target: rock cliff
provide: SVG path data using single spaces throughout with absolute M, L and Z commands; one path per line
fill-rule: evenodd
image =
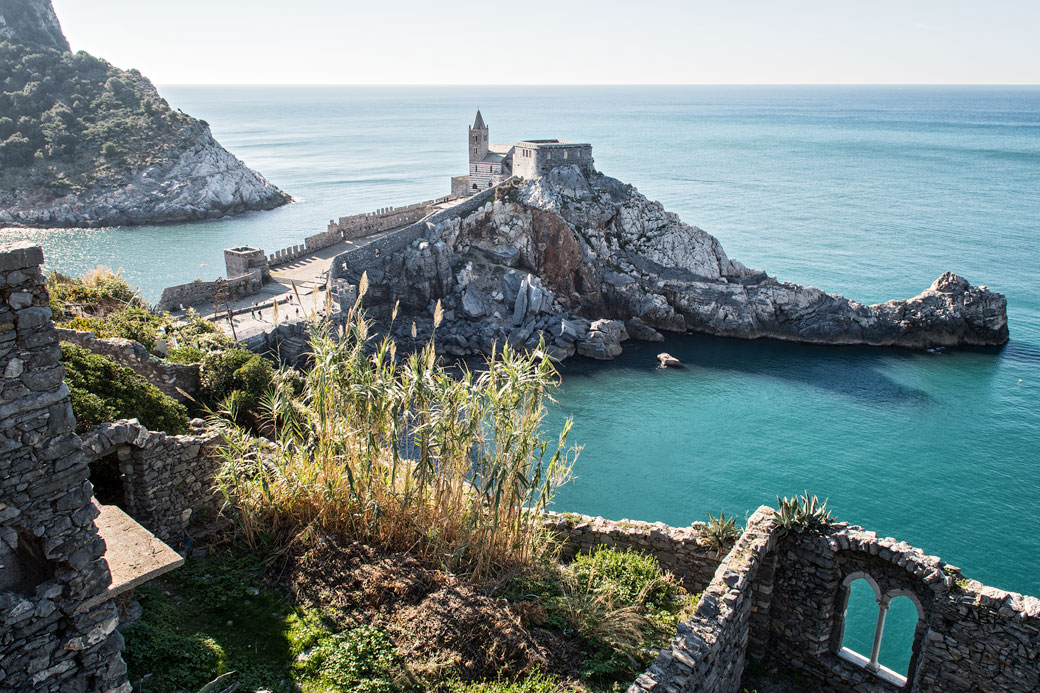
M 660 340 L 660 332 L 698 332 L 744 338 L 766 337 L 800 342 L 910 347 L 1004 344 L 1008 339 L 1005 297 L 948 272 L 915 298 L 868 306 L 815 288 L 783 282 L 728 258 L 718 240 L 638 193 L 633 187 L 601 174 L 586 177 L 575 167 L 563 167 L 537 180 L 502 187 L 481 208 L 428 225 L 424 238 L 370 266 L 341 267 L 333 274 L 344 285 L 356 284 L 362 270 L 368 270 L 372 288 L 367 303 L 379 316 L 399 300 L 407 319 L 397 327 L 403 337 L 414 317 L 421 333 L 430 329 L 428 314 L 437 299 L 442 299 L 448 323 L 437 334 L 442 350 L 454 354 L 485 352 L 504 341 L 532 348 L 544 337 L 552 354 L 562 359 L 575 353 L 598 358 L 615 358 L 624 339 Z
M 62 51 L 70 50 L 69 44 L 64 36 L 50 0 L 5 0 L 0 7 L 0 41 L 7 41 L 56 49 Z
M 49 0 L 4 0 L 0 5 L 0 73 L 9 75 L 0 92 L 0 226 L 78 227 L 173 222 L 225 216 L 251 210 L 269 210 L 292 199 L 215 142 L 207 124 L 170 108 L 149 80 L 135 70 L 123 71 L 84 52 L 71 54 Z

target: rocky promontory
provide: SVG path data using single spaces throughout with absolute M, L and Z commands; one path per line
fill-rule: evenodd
M 267 210 L 290 202 L 292 198 L 251 169 L 215 141 L 207 124 L 170 107 L 147 78 L 135 70 L 123 71 L 82 51 L 71 53 L 49 0 L 6 0 L 0 8 L 0 74 L 7 75 L 0 92 L 0 226 L 77 227 L 176 222 L 220 217 L 252 210 Z
M 660 340 L 662 332 L 698 332 L 741 338 L 770 338 L 819 344 L 858 344 L 920 348 L 962 345 L 998 345 L 1008 341 L 1006 298 L 948 271 L 915 298 L 868 305 L 814 288 L 781 281 L 728 258 L 718 240 L 638 193 L 634 187 L 598 173 L 587 177 L 577 168 L 567 165 L 533 181 L 505 184 L 480 207 L 428 224 L 423 236 L 402 251 L 362 264 L 345 263 L 332 273 L 347 294 L 367 270 L 371 288 L 366 304 L 379 316 L 398 302 L 409 319 L 397 325 L 403 337 L 414 319 L 420 332 L 431 329 L 429 317 L 436 300 L 441 299 L 448 323 L 437 331 L 441 350 L 456 355 L 484 352 L 503 342 L 534 349 L 543 338 L 552 354 L 561 359 L 576 353 L 600 359 L 618 356 L 624 339 Z

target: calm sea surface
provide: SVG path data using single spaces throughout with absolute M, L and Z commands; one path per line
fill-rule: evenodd
M 450 175 L 466 173 L 465 129 L 479 105 L 497 143 L 554 136 L 592 142 L 598 169 L 627 182 L 720 239 L 730 256 L 786 280 L 815 285 L 868 303 L 916 295 L 947 269 L 1008 295 L 1011 342 L 1004 350 L 958 350 L 937 354 L 885 349 L 815 347 L 692 336 L 671 338 L 663 347 L 690 366 L 681 372 L 653 368 L 660 345 L 632 345 L 614 365 L 568 362 L 552 422 L 574 416 L 573 442 L 584 444 L 575 482 L 560 493 L 558 507 L 593 514 L 685 524 L 722 510 L 742 518 L 759 505 L 804 490 L 828 497 L 838 516 L 936 553 L 989 585 L 1040 595 L 1040 102 L 1040 88 L 857 87 L 449 88 L 176 87 L 161 89 L 173 105 L 208 121 L 223 144 L 299 201 L 283 209 L 226 220 L 159 227 L 0 232 L 0 239 L 28 237 L 44 245 L 49 267 L 75 274 L 100 264 L 119 268 L 153 302 L 165 285 L 220 275 L 223 248 L 247 242 L 271 250 L 300 242 L 333 217 L 447 194 Z

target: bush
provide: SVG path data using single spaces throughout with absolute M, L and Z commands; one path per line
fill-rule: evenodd
M 166 323 L 162 318 L 138 307 L 130 307 L 111 313 L 104 317 L 78 317 L 61 324 L 62 327 L 93 332 L 97 338 L 122 338 L 134 340 L 140 343 L 150 351 L 154 349 L 157 341 L 157 330 Z
M 828 500 L 819 501 L 818 497 L 814 495 L 810 497 L 806 490 L 801 497 L 797 496 L 789 499 L 777 497 L 778 509 L 775 519 L 782 536 L 792 532 L 798 533 L 819 534 L 831 523 L 837 521 L 837 517 L 833 515 L 827 508 Z
M 444 686 L 446 693 L 556 693 L 567 690 L 577 690 L 569 688 L 565 689 L 556 678 L 546 673 L 537 672 L 522 677 L 499 679 L 488 681 L 464 683 L 458 680 L 450 681 Z
M 62 313 L 82 312 L 90 316 L 104 316 L 110 313 L 130 306 L 146 309 L 147 305 L 122 277 L 121 272 L 113 272 L 106 268 L 100 266 L 78 279 L 68 277 L 57 272 L 48 275 L 48 287 L 52 302 L 60 302 L 63 306 Z
M 257 411 L 261 400 L 271 388 L 275 370 L 271 362 L 249 351 L 237 348 L 220 351 L 212 351 L 204 354 L 201 363 L 201 382 L 200 399 L 207 405 L 214 407 L 232 395 L 237 405 L 253 412 Z
M 102 423 L 127 418 L 137 418 L 146 428 L 173 434 L 185 433 L 188 428 L 188 417 L 186 408 L 159 390 L 129 368 L 121 366 L 111 359 L 70 343 L 62 341 L 62 361 L 66 368 L 65 381 L 69 388 L 71 402 L 77 421 L 77 431 L 82 432 Z
M 400 689 L 398 681 L 403 678 L 402 660 L 388 635 L 380 629 L 370 626 L 361 626 L 345 632 L 321 638 L 313 648 L 302 656 L 296 668 L 304 679 L 315 679 L 330 690 L 363 693 L 392 693 Z

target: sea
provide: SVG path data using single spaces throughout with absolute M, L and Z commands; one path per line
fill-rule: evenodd
M 889 348 L 831 347 L 674 334 L 663 344 L 631 344 L 616 362 L 567 361 L 547 419 L 548 432 L 574 418 L 570 442 L 582 446 L 573 481 L 559 491 L 554 507 L 574 512 L 683 525 L 723 512 L 741 521 L 758 507 L 804 491 L 826 499 L 837 517 L 907 542 L 961 567 L 967 576 L 1003 589 L 1040 594 L 1040 87 L 878 86 L 430 87 L 168 86 L 159 89 L 172 105 L 209 122 L 218 141 L 297 200 L 275 211 L 204 222 L 132 228 L 0 231 L 0 241 L 27 238 L 44 246 L 47 268 L 75 275 L 100 265 L 119 270 L 152 302 L 166 285 L 220 276 L 223 248 L 247 243 L 270 251 L 298 243 L 339 216 L 446 195 L 450 176 L 466 173 L 466 128 L 480 107 L 494 142 L 556 137 L 592 143 L 596 166 L 720 239 L 730 257 L 775 276 L 870 303 L 915 296 L 948 269 L 1007 296 L 1011 342 L 1003 348 L 965 348 L 931 352 Z M 869 653 L 874 617 L 863 610 L 850 617 L 850 642 Z M 881 662 L 905 671 L 907 647 L 889 647 L 888 626 Z M 669 351 L 687 366 L 679 371 L 654 368 L 659 351 Z M 912 620 L 891 626 L 895 636 L 912 632 Z

